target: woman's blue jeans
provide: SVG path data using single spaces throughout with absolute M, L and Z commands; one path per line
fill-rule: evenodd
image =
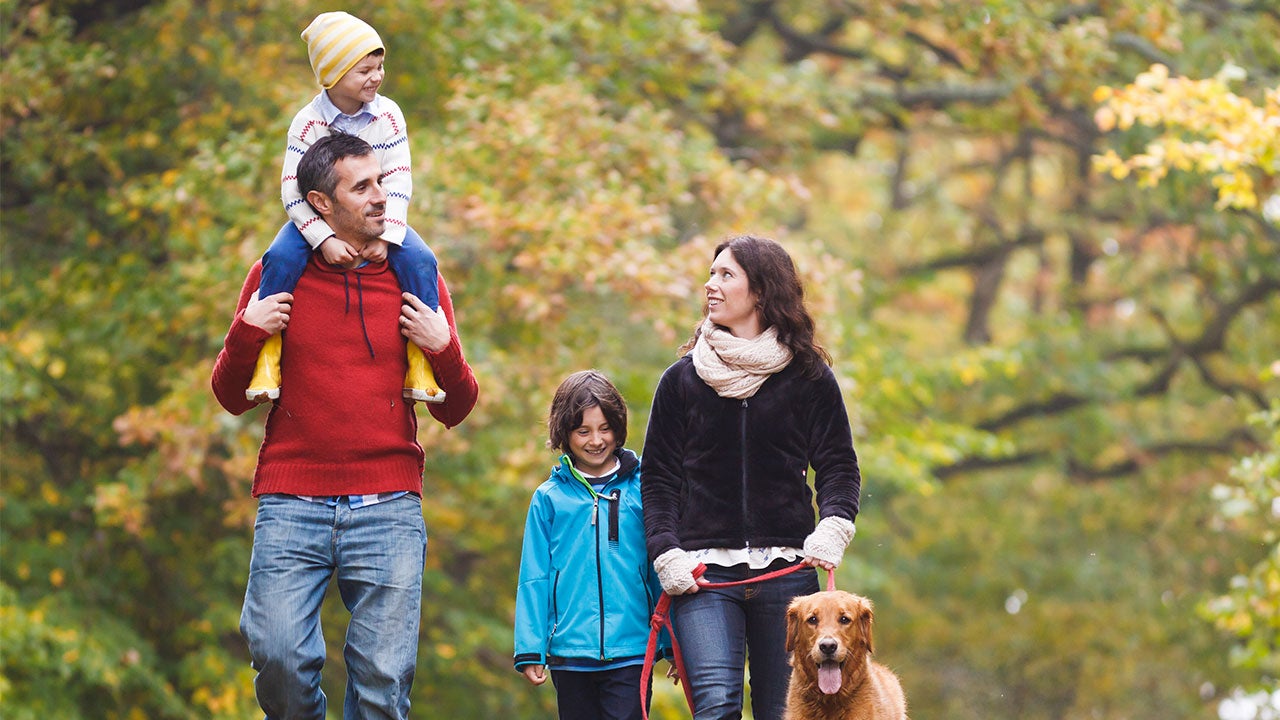
M 326 653 L 319 612 L 329 581 L 335 574 L 341 598 L 351 614 L 344 649 L 348 675 L 343 715 L 346 720 L 377 718 L 407 718 L 417 658 L 422 580 L 427 539 L 419 496 L 410 494 L 394 500 L 352 509 L 346 498 L 340 498 L 336 507 L 287 495 L 264 495 L 259 499 L 249 577 L 240 625 L 258 674 L 254 682 L 258 700 L 268 719 L 325 718 L 327 700 L 319 685 Z
M 744 666 L 749 669 L 752 711 L 756 720 L 781 720 L 785 709 L 790 672 L 785 646 L 787 606 L 794 597 L 813 593 L 819 590 L 816 570 L 808 567 L 775 579 L 720 589 L 702 588 L 696 593 L 672 597 L 671 619 L 684 661 L 687 682 L 692 690 L 695 720 L 740 719 L 743 706 Z M 749 570 L 745 564 L 729 567 L 709 566 L 703 578 L 712 583 L 742 580 L 787 566 L 783 561 L 763 570 Z

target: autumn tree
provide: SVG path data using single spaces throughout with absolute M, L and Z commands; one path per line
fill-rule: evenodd
M 1121 180 L 1134 172 L 1141 186 L 1156 187 L 1174 172 L 1209 179 L 1217 194 L 1217 209 L 1246 214 L 1280 228 L 1280 86 L 1264 90 L 1264 104 L 1258 105 L 1232 91 L 1231 83 L 1246 80 L 1245 70 L 1229 64 L 1207 81 L 1171 76 L 1167 66 L 1155 65 L 1123 88 L 1101 87 L 1096 95 L 1104 102 L 1095 117 L 1102 130 L 1152 128 L 1160 131 L 1140 152 L 1125 158 L 1112 150 L 1097 159 L 1098 167 Z M 1249 419 L 1261 429 L 1263 441 L 1259 451 L 1241 459 L 1230 469 L 1231 480 L 1214 485 L 1213 496 L 1219 507 L 1216 523 L 1257 541 L 1265 554 L 1255 565 L 1238 562 L 1229 593 L 1212 598 L 1203 607 L 1204 614 L 1240 640 L 1231 655 L 1232 664 L 1263 672 L 1263 687 L 1271 690 L 1280 679 L 1280 539 L 1275 527 L 1280 514 L 1280 396 L 1272 396 L 1271 405 Z M 1259 374 L 1280 377 L 1280 359 L 1264 362 Z
M 1109 148 L 1131 158 L 1153 132 L 1106 138 L 1094 119 L 1098 86 L 1122 86 L 1155 62 L 1194 76 L 1212 76 L 1227 57 L 1250 78 L 1246 93 L 1260 107 L 1280 72 L 1275 9 L 1257 4 L 918 2 L 880 4 L 781 2 L 706 3 L 724 38 L 736 45 L 734 64 L 784 75 L 819 103 L 820 112 L 772 116 L 744 102 L 705 119 L 727 152 L 768 165 L 782 148 L 806 158 L 802 178 L 813 195 L 797 232 L 814 234 L 858 268 L 868 324 L 850 324 L 839 354 L 856 387 L 869 501 L 864 527 L 882 541 L 854 558 L 859 582 L 905 613 L 903 634 L 921 702 L 952 717 L 1194 714 L 1236 680 L 1214 671 L 1214 643 L 1195 622 L 1195 607 L 1230 571 L 1211 558 L 1258 554 L 1250 544 L 1205 536 L 1200 528 L 1212 521 L 1212 489 L 1235 456 L 1261 448 L 1267 437 L 1247 420 L 1276 394 L 1277 378 L 1265 370 L 1280 344 L 1276 233 L 1261 212 L 1216 212 L 1214 188 L 1176 178 L 1153 191 L 1099 177 L 1092 159 Z M 1082 621 L 1103 614 L 1124 622 L 1117 631 Z M 1168 690 L 1171 672 L 1205 693 Z M 1179 653 L 1160 652 L 1178 636 Z

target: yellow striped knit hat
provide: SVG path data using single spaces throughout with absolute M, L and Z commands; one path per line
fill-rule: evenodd
M 349 70 L 370 53 L 385 48 L 377 32 L 365 22 L 345 12 L 328 12 L 318 15 L 300 35 L 307 44 L 310 63 L 317 80 L 323 88 L 328 89 L 337 83 Z

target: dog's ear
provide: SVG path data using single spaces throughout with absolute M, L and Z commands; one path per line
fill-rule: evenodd
M 869 604 L 863 607 L 858 619 L 862 638 L 868 654 L 874 654 L 872 633 L 873 611 Z
M 785 650 L 789 653 L 795 650 L 800 641 L 800 630 L 802 622 L 801 610 L 798 601 L 793 601 L 789 606 L 787 612 L 787 626 Z

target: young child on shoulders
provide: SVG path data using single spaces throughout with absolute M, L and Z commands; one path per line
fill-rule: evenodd
M 403 114 L 398 105 L 378 92 L 384 77 L 385 47 L 373 27 L 346 12 L 328 12 L 318 15 L 302 33 L 313 72 L 322 89 L 318 95 L 295 115 L 288 133 L 281 180 L 282 200 L 289 218 L 264 255 L 259 298 L 293 290 L 315 250 L 328 264 L 347 265 L 360 259 L 373 263 L 388 261 L 403 290 L 413 294 L 433 310 L 439 310 L 437 263 L 434 253 L 406 221 L 412 190 L 410 151 Z M 316 140 L 335 132 L 357 135 L 370 143 L 381 164 L 383 189 L 387 192 L 385 229 L 381 242 L 372 243 L 361 254 L 334 236 L 332 230 L 299 193 L 296 172 L 300 158 Z M 279 398 L 281 337 L 276 333 L 264 345 L 245 397 L 259 403 Z M 406 399 L 443 403 L 445 397 L 422 350 L 410 342 L 406 349 L 409 365 L 403 392 Z
M 640 683 L 649 634 L 649 620 L 662 589 L 647 557 L 643 524 L 638 456 L 624 447 L 627 431 L 627 405 L 613 384 L 600 372 L 589 370 L 572 373 L 557 389 L 550 409 L 547 446 L 563 453 L 548 479 L 535 490 L 527 514 L 516 599 L 514 666 L 535 686 L 546 682 L 548 668 L 556 690 L 560 720 L 599 718 L 614 720 L 641 719 Z M 666 636 L 660 639 L 660 650 L 668 657 Z

